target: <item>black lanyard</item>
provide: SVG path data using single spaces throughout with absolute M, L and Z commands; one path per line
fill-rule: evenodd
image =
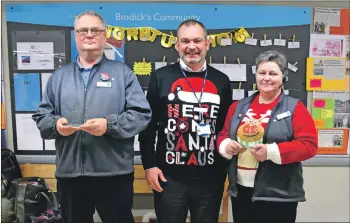
M 180 67 L 183 74 L 188 84 L 191 88 L 193 93 L 199 104 L 200 106 L 204 90 L 205 84 L 206 84 L 207 72 L 207 68 L 206 71 L 203 82 L 201 92 L 199 100 L 194 89 L 192 85 L 188 79 L 187 76 L 182 68 L 183 67 Z

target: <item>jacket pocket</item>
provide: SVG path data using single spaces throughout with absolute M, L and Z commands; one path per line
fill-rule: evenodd
M 123 144 L 122 140 L 118 139 L 116 139 L 111 136 L 106 135 L 107 141 L 110 147 L 111 148 L 115 151 L 117 155 L 123 159 L 125 156 L 124 150 L 125 145 Z
M 304 196 L 303 184 L 303 180 L 300 167 L 298 163 L 294 163 L 285 165 L 279 165 L 275 164 L 270 161 L 265 161 L 261 166 L 261 171 L 256 181 L 254 192 L 254 196 L 257 197 L 271 198 L 280 199 L 296 199 L 300 198 Z

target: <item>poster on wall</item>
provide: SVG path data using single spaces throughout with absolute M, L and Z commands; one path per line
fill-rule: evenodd
M 43 141 L 40 135 L 40 133 L 35 123 L 32 118 L 32 114 L 16 114 L 16 128 L 17 146 L 17 150 L 26 150 L 26 151 L 30 150 L 41 151 L 43 150 Z
M 318 128 L 331 128 L 333 127 L 334 119 L 334 108 L 335 100 L 331 98 L 316 98 L 318 99 L 313 99 L 312 108 L 312 117 L 314 120 L 317 129 Z
M 306 82 L 307 82 L 306 88 L 308 91 L 317 90 L 317 91 L 324 90 L 334 91 L 345 90 L 349 90 L 349 76 L 345 75 L 346 73 L 346 62 L 345 58 L 307 58 Z
M 15 96 L 14 94 L 15 102 L 15 111 L 36 111 L 39 105 L 41 99 L 40 92 L 40 77 L 38 73 L 15 73 L 13 79 L 14 77 L 14 90 Z
M 317 7 L 314 12 L 314 28 L 313 32 L 315 33 L 322 34 L 345 35 L 350 35 L 350 8 L 323 8 Z
M 18 70 L 43 70 L 54 69 L 54 49 L 53 42 L 17 42 L 17 58 Z
M 332 129 L 318 129 L 318 149 L 317 153 L 320 154 L 336 154 L 343 155 L 348 154 L 348 143 L 349 129 L 345 128 L 334 128 Z
M 334 122 L 332 127 L 335 128 L 350 128 L 350 92 L 348 91 L 315 91 L 314 90 L 313 95 L 314 100 L 319 99 L 325 98 L 329 98 L 334 99 L 335 103 L 334 104 Z
M 345 58 L 346 54 L 346 45 L 347 41 L 346 36 L 341 35 L 337 35 L 315 34 L 311 34 L 310 39 L 310 49 L 309 56 L 312 57 L 330 57 Z

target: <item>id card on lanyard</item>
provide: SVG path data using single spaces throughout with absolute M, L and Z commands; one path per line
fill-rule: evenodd
M 210 128 L 209 124 L 205 124 L 204 122 L 204 118 L 203 111 L 199 111 L 200 115 L 199 116 L 200 123 L 197 128 L 197 132 L 199 136 L 203 136 L 204 137 L 210 135 Z M 200 97 L 198 98 L 195 91 L 195 90 L 189 80 L 188 80 L 187 76 L 182 68 L 180 67 L 183 74 L 194 95 L 198 102 L 200 108 L 201 106 L 201 102 L 205 86 L 206 82 L 207 74 L 207 69 L 206 71 L 203 82 Z

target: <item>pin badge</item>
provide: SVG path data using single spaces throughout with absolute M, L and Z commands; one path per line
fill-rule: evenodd
M 108 81 L 110 78 L 108 74 L 106 73 L 101 73 L 100 75 L 100 79 L 103 81 Z

